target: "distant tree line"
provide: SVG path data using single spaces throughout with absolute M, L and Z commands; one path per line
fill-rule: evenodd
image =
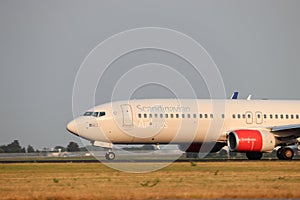
M 0 153 L 25 153 L 26 151 L 24 147 L 22 148 L 20 145 L 18 140 L 14 140 L 13 142 L 7 145 L 4 145 L 0 146 Z
M 80 148 L 78 144 L 75 142 L 71 141 L 67 146 L 67 147 L 60 146 L 56 146 L 54 149 L 58 151 L 59 150 L 62 152 L 67 152 L 65 151 L 72 152 L 85 151 L 85 148 Z
M 0 146 L 0 153 L 28 153 L 39 152 L 39 150 L 35 150 L 32 145 L 28 145 L 27 148 L 21 146 L 18 140 L 15 140 L 9 144 Z M 79 147 L 79 145 L 75 142 L 71 141 L 67 146 L 67 147 L 60 146 L 56 146 L 54 149 L 57 151 L 66 152 L 64 151 L 72 152 L 83 151 L 87 151 L 85 147 Z
M 146 144 L 140 147 L 124 147 L 123 150 L 130 151 L 137 151 L 144 150 L 148 151 L 146 150 L 150 151 L 155 150 L 155 147 L 152 145 Z

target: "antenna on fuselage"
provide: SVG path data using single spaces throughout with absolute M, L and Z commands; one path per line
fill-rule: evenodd
M 251 100 L 252 95 L 250 93 L 249 96 L 248 95 L 247 100 Z

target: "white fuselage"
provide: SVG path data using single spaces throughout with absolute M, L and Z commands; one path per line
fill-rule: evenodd
M 88 110 L 96 116 L 82 116 L 73 120 L 68 124 L 67 129 L 71 132 L 83 138 L 93 141 L 97 141 L 118 144 L 142 144 L 147 143 L 158 144 L 175 143 L 173 144 L 190 143 L 198 143 L 214 141 L 226 141 L 226 134 L 232 130 L 243 129 L 263 129 L 270 127 L 294 124 L 299 124 L 300 120 L 300 101 L 248 100 L 201 100 L 183 99 L 179 100 L 173 99 L 146 99 L 144 100 L 134 100 L 109 103 L 98 106 L 90 110 Z M 285 136 L 289 134 L 287 130 Z

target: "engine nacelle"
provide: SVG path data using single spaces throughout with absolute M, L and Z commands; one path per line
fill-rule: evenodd
M 227 140 L 230 151 L 243 152 L 270 152 L 275 148 L 276 144 L 276 140 L 273 134 L 269 132 L 265 131 L 257 130 L 249 130 L 245 129 L 247 130 L 239 130 L 233 131 L 228 134 L 228 136 Z
M 227 143 L 213 142 L 209 142 L 207 143 L 198 143 L 186 144 L 182 144 L 178 145 L 178 147 L 181 151 L 190 152 L 199 152 L 201 148 L 202 153 L 203 152 L 217 152 L 221 150 L 226 144 Z

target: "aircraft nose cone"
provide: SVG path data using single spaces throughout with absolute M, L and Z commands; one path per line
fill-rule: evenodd
M 78 133 L 76 126 L 76 123 L 73 121 L 72 121 L 68 123 L 66 128 L 69 132 L 78 136 L 79 136 Z

